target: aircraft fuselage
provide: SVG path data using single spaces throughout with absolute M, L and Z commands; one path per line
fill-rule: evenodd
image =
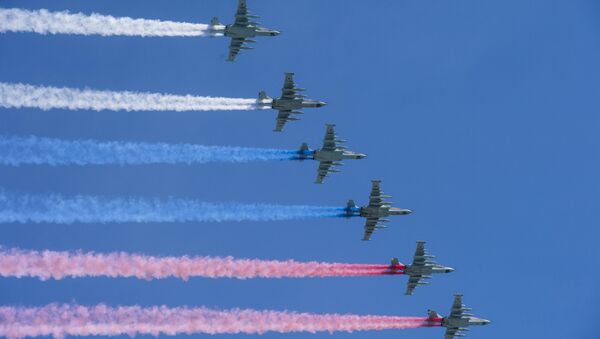
M 370 206 L 365 206 L 360 208 L 360 216 L 367 218 L 383 218 L 394 215 L 406 215 L 412 213 L 412 211 L 408 209 L 404 209 L 400 208 L 392 207 L 388 205 L 384 205 L 380 207 Z
M 361 159 L 367 156 L 364 154 L 347 151 L 339 149 L 334 150 L 336 151 L 328 151 L 316 150 L 313 155 L 313 159 L 319 161 L 329 161 L 333 162 L 340 161 L 347 159 Z
M 265 28 L 254 26 L 246 26 L 226 25 L 223 33 L 224 35 L 231 38 L 252 38 L 258 36 L 275 36 L 280 34 L 280 31 L 272 30 Z
M 435 265 L 415 266 L 409 265 L 404 269 L 404 273 L 410 275 L 427 275 L 439 273 L 449 273 L 454 271 L 454 269 L 450 267 L 446 267 L 439 265 Z
M 316 108 L 321 107 L 326 105 L 326 103 L 318 100 L 300 99 L 289 100 L 285 99 L 273 99 L 272 104 L 272 108 L 278 110 L 295 110 L 305 108 Z
M 441 323 L 443 327 L 452 327 L 465 328 L 469 326 L 479 326 L 491 324 L 489 320 L 468 316 L 470 317 L 455 318 L 457 319 L 449 318 L 443 318 Z

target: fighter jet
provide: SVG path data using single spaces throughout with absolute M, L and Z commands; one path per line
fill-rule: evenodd
M 431 279 L 431 274 L 442 273 L 449 273 L 454 271 L 453 268 L 440 265 L 431 260 L 436 257 L 428 254 L 425 248 L 425 241 L 418 241 L 412 264 L 407 266 L 401 265 L 396 257 L 391 260 L 390 271 L 400 272 L 400 271 L 409 276 L 409 280 L 407 284 L 406 295 L 412 295 L 414 289 L 419 285 L 426 285 L 430 283 L 422 280 L 427 279 Z
M 340 139 L 339 140 L 334 130 L 335 124 L 326 124 L 326 131 L 322 148 L 317 150 L 312 150 L 309 148 L 307 143 L 303 143 L 298 153 L 300 160 L 308 159 L 312 159 L 320 162 L 315 183 L 322 184 L 328 173 L 335 172 L 340 172 L 340 170 L 331 168 L 344 165 L 340 161 L 347 159 L 362 159 L 366 157 L 365 154 L 349 151 L 341 144 L 345 142 L 345 140 Z
M 468 312 L 472 310 L 472 309 L 466 307 L 462 303 L 462 294 L 456 294 L 451 310 L 450 315 L 446 317 L 442 317 L 436 312 L 432 310 L 428 310 L 428 318 L 427 320 L 431 326 L 439 326 L 440 323 L 446 330 L 444 339 L 452 339 L 456 337 L 461 337 L 465 336 L 464 332 L 469 331 L 468 326 L 479 325 L 487 325 L 492 322 L 489 320 L 477 318 Z
M 259 23 L 250 20 L 260 18 L 257 16 L 249 14 L 246 4 L 246 0 L 239 0 L 238 7 L 235 17 L 235 23 L 228 25 L 222 25 L 217 17 L 212 17 L 210 29 L 212 33 L 216 35 L 221 34 L 232 39 L 229 48 L 229 53 L 227 61 L 234 61 L 238 53 L 243 49 L 254 49 L 245 45 L 245 43 L 254 43 L 257 41 L 250 39 L 259 36 L 276 36 L 280 34 L 280 32 L 276 30 L 272 30 L 267 28 L 259 27 Z
M 285 123 L 289 121 L 299 120 L 299 118 L 293 117 L 291 115 L 304 114 L 297 109 L 308 108 L 322 107 L 326 105 L 326 102 L 307 99 L 304 95 L 299 93 L 300 92 L 305 91 L 305 89 L 295 87 L 294 81 L 293 77 L 295 73 L 285 73 L 285 78 L 282 90 L 282 96 L 278 99 L 273 99 L 267 96 L 266 91 L 260 91 L 258 101 L 264 105 L 269 105 L 272 109 L 279 110 L 276 120 L 276 126 L 274 130 L 278 132 L 282 131 Z
M 370 240 L 372 235 L 376 229 L 382 229 L 387 227 L 383 223 L 391 221 L 383 218 L 394 215 L 406 215 L 412 213 L 412 211 L 408 209 L 397 208 L 390 205 L 393 203 L 383 200 L 386 198 L 391 198 L 391 196 L 385 195 L 383 193 L 380 189 L 380 180 L 372 180 L 372 187 L 370 195 L 369 204 L 362 207 L 358 207 L 353 200 L 349 200 L 345 209 L 345 213 L 347 217 L 358 216 L 366 218 L 366 223 L 364 227 L 364 235 L 362 240 L 366 241 Z

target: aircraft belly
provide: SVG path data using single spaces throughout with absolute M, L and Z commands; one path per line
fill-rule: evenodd
M 329 161 L 333 162 L 342 160 L 341 156 L 335 153 L 331 152 L 317 151 L 314 155 L 314 159 L 320 161 Z
M 428 275 L 432 273 L 432 271 L 430 267 L 425 266 L 423 267 L 411 267 L 405 270 L 405 271 L 407 274 L 416 275 Z
M 295 104 L 291 102 L 284 102 L 286 103 L 279 101 L 274 101 L 273 104 L 273 109 L 282 110 L 295 110 L 301 108 L 303 108 L 299 105 Z
M 254 31 L 243 28 L 232 27 L 228 27 L 225 32 L 226 36 L 233 38 L 249 38 L 254 37 L 256 36 Z

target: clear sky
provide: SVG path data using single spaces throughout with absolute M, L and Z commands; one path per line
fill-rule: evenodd
M 479 316 L 493 320 L 491 327 L 472 329 L 469 338 L 598 338 L 596 311 L 600 296 L 599 202 L 600 188 L 598 80 L 600 76 L 600 2 L 592 0 L 420 1 L 314 1 L 249 0 L 249 6 L 264 26 L 283 31 L 279 37 L 258 39 L 255 51 L 242 51 L 236 63 L 225 63 L 228 41 L 223 38 L 162 38 L 58 36 L 0 34 L 0 81 L 43 85 L 254 98 L 260 89 L 279 96 L 284 71 L 294 71 L 299 86 L 307 88 L 309 97 L 330 102 L 326 108 L 306 111 L 301 121 L 289 124 L 283 134 L 272 133 L 275 111 L 205 112 L 104 112 L 24 109 L 1 109 L 0 133 L 65 138 L 295 148 L 304 141 L 319 148 L 326 123 L 337 123 L 337 130 L 351 149 L 370 155 L 363 161 L 347 161 L 342 173 L 331 175 L 325 185 L 313 185 L 317 163 L 308 162 L 118 167 L 0 167 L 0 187 L 36 193 L 88 194 L 108 196 L 177 197 L 224 202 L 341 205 L 351 198 L 363 205 L 367 200 L 371 179 L 382 179 L 382 187 L 398 206 L 414 209 L 413 215 L 394 218 L 389 229 L 376 233 L 372 242 L 361 242 L 362 220 L 318 220 L 264 223 L 113 224 L 95 225 L 7 224 L 0 227 L 1 244 L 29 249 L 127 251 L 158 255 L 232 255 L 236 257 L 374 263 L 387 263 L 394 255 L 409 263 L 417 240 L 425 240 L 440 263 L 457 268 L 451 275 L 435 276 L 430 286 L 419 287 L 413 297 L 404 296 L 406 277 L 384 277 L 278 280 L 213 280 L 197 278 L 187 282 L 172 279 L 150 282 L 131 279 L 72 279 L 44 282 L 31 279 L 0 279 L 0 304 L 42 305 L 51 302 L 205 306 L 369 314 L 424 315 L 428 307 L 447 314 L 455 291 L 465 293 L 464 301 Z M 0 6 L 57 10 L 206 23 L 216 14 L 226 24 L 233 20 L 235 0 L 205 0 L 3 1 Z M 339 338 L 442 338 L 442 329 L 334 334 Z M 291 334 L 293 338 L 330 338 L 329 334 Z M 282 334 L 266 334 L 264 338 L 280 338 Z

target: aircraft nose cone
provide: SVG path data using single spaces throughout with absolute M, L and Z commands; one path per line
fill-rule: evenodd
M 276 36 L 281 34 L 281 32 L 279 31 L 273 31 L 272 33 L 271 31 L 271 36 Z
M 326 105 L 327 105 L 327 103 L 322 101 L 320 101 L 317 105 L 317 107 L 322 107 Z
M 456 269 L 448 267 L 447 269 L 446 267 L 446 273 L 450 273 L 454 271 Z
M 411 214 L 413 211 L 409 209 L 405 209 L 407 210 L 404 210 L 404 214 Z
M 358 154 L 357 157 L 357 159 L 362 159 L 368 156 L 365 154 Z

